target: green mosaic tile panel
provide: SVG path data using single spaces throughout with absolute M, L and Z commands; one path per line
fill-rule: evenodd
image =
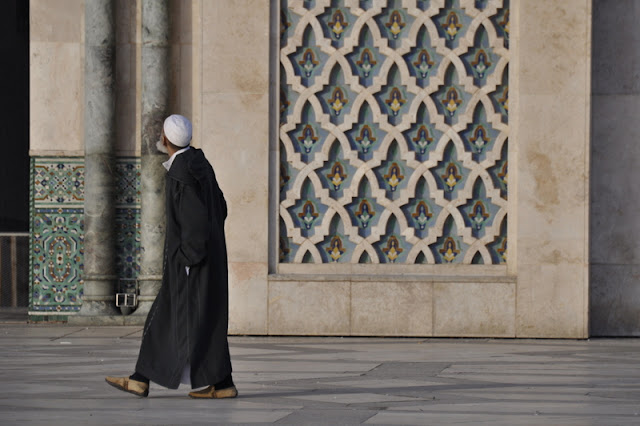
M 35 208 L 32 219 L 32 309 L 38 311 L 73 311 L 79 309 L 81 302 L 83 284 L 82 275 L 84 255 L 84 232 L 83 209 L 69 209 L 68 208 Z
M 117 180 L 116 201 L 116 233 L 117 237 L 116 246 L 116 260 L 117 270 L 120 278 L 137 278 L 140 270 L 140 223 L 141 215 L 140 180 L 141 164 L 139 158 L 119 158 L 116 163 Z
M 31 195 L 31 272 L 30 311 L 56 311 L 60 312 L 77 311 L 81 305 L 83 285 L 82 277 L 84 253 L 84 163 L 82 158 L 32 158 Z
M 30 262 L 32 275 L 30 297 L 30 310 L 46 312 L 71 312 L 79 310 L 82 302 L 83 286 L 84 234 L 84 162 L 82 158 L 71 158 L 33 157 L 31 163 L 31 255 Z M 119 158 L 116 162 L 116 214 L 114 228 L 116 235 L 116 261 L 118 276 L 122 278 L 137 278 L 139 271 L 140 247 L 140 158 Z

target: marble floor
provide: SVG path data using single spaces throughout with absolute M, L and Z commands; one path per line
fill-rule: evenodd
M 193 400 L 187 397 L 188 389 L 168 390 L 152 384 L 149 398 L 140 398 L 116 390 L 104 383 L 104 375 L 128 375 L 133 369 L 141 337 L 141 327 L 75 327 L 60 325 L 0 324 L 0 424 L 59 425 L 99 424 L 104 425 L 145 424 L 163 425 L 263 423 L 349 425 L 356 424 L 419 425 L 468 424 L 517 425 L 640 425 L 640 339 L 600 339 L 587 341 L 543 340 L 349 338 L 230 337 L 235 382 L 241 396 L 230 400 Z

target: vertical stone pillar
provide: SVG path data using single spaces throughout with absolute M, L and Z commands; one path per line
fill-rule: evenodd
M 114 219 L 115 215 L 114 196 L 115 96 L 115 21 L 113 0 L 85 0 L 85 87 L 84 110 L 85 168 L 85 230 L 84 291 L 83 302 L 79 315 L 92 317 L 118 314 L 115 305 L 115 240 Z
M 157 151 L 156 144 L 160 137 L 163 121 L 167 114 L 170 90 L 170 58 L 169 37 L 170 33 L 169 0 L 142 0 L 142 84 L 141 107 L 142 122 L 141 173 L 141 260 L 139 280 L 140 288 L 139 304 L 134 315 L 146 316 L 161 285 L 165 228 L 165 206 L 164 185 L 166 171 L 161 163 L 166 160 L 166 155 Z

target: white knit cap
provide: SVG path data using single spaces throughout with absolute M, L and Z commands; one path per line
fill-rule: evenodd
M 186 147 L 190 142 L 192 138 L 192 124 L 187 118 L 181 115 L 175 114 L 166 118 L 163 126 L 164 134 L 171 143 L 179 147 Z

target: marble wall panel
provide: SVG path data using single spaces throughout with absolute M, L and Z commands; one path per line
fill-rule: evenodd
M 553 264 L 523 265 L 519 266 L 517 290 L 516 337 L 527 338 L 588 338 L 588 290 L 586 286 L 588 279 L 588 269 L 586 265 L 569 265 L 565 263 Z
M 537 2 L 517 2 L 514 50 L 517 57 L 514 61 L 515 91 L 511 114 L 514 119 L 514 138 L 517 142 L 515 161 L 516 172 L 515 195 L 517 230 L 516 254 L 512 249 L 510 255 L 516 255 L 517 288 L 516 337 L 587 337 L 588 311 L 589 143 L 591 56 L 591 0 L 571 0 L 561 3 L 545 0 Z
M 349 335 L 350 331 L 349 319 L 350 315 L 350 283 L 345 281 L 302 282 L 298 281 L 270 281 L 268 299 L 268 325 L 269 335 Z
M 351 282 L 351 335 L 402 336 L 431 336 L 433 331 L 432 318 L 432 284 L 428 282 L 363 282 Z
M 205 74 L 214 76 L 216 77 L 203 80 L 203 85 L 206 92 L 223 93 L 234 93 L 239 92 L 261 94 L 265 93 L 268 86 L 269 77 L 267 73 L 258 71 L 263 70 L 268 68 L 268 56 L 261 53 L 249 53 L 245 54 L 231 53 L 218 53 L 214 51 L 203 52 L 203 66 Z
M 521 17 L 519 21 L 520 27 L 515 29 L 521 34 L 518 40 L 518 51 L 520 63 L 519 78 L 520 93 L 525 94 L 552 95 L 562 97 L 568 94 L 579 95 L 587 95 L 590 84 L 590 54 L 591 0 L 544 0 L 526 1 L 519 2 Z
M 30 42 L 37 42 L 81 43 L 83 37 L 84 7 L 84 0 L 29 0 L 30 16 Z
M 270 2 L 263 0 L 236 0 L 232 1 L 202 1 L 202 10 L 203 39 L 211 49 L 212 55 L 223 54 L 234 54 L 243 55 L 249 53 L 268 55 L 268 50 L 264 46 L 268 46 Z M 208 90 L 205 86 L 204 90 Z
M 514 283 L 441 283 L 435 282 L 433 290 L 434 309 L 433 330 L 433 336 L 506 337 L 515 337 L 516 292 Z
M 268 190 L 268 140 L 266 96 L 241 93 L 235 94 L 211 94 L 204 95 L 203 112 L 203 150 L 213 166 L 221 188 L 225 195 L 229 210 L 226 227 L 229 258 L 230 262 L 267 262 Z
M 200 145 L 213 166 L 228 205 L 229 213 L 226 224 L 226 231 L 229 265 L 230 321 L 230 333 L 266 334 L 271 324 L 289 334 L 303 331 L 288 323 L 292 318 L 288 312 L 280 312 L 277 299 L 270 307 L 268 303 L 267 263 L 268 258 L 269 132 L 269 15 L 270 2 L 261 0 L 219 1 L 191 1 L 194 49 L 189 52 L 182 50 L 180 59 L 193 62 L 192 100 L 196 139 L 195 143 Z M 188 75 L 184 74 L 183 86 L 187 84 Z M 272 311 L 276 313 L 273 318 L 269 317 Z M 290 314 L 296 316 L 297 308 Z
M 229 287 L 229 334 L 251 334 L 262 335 L 267 333 L 267 287 L 264 283 L 264 278 L 267 273 L 267 267 L 265 263 L 229 262 L 229 281 L 234 284 Z
M 83 120 L 83 74 L 84 70 L 83 57 L 83 46 L 78 42 L 30 42 L 30 151 L 34 155 L 50 152 L 50 153 L 82 155 L 84 135 Z
M 203 92 L 246 93 L 267 93 L 269 80 L 269 2 L 258 0 L 232 2 L 203 2 L 203 41 L 208 47 L 202 51 L 203 82 L 202 87 Z
M 84 33 L 84 0 L 32 0 L 30 4 L 30 150 L 35 155 L 48 153 L 62 155 L 81 155 L 83 151 L 83 95 L 84 49 L 83 45 Z
M 519 241 L 528 238 L 536 241 L 542 238 L 551 240 L 577 238 L 583 241 L 587 217 L 585 208 L 588 198 L 587 154 L 588 144 L 588 119 L 585 115 L 588 111 L 589 98 L 585 95 L 560 97 L 549 95 L 531 95 L 521 94 L 519 114 L 526 119 L 520 119 L 519 134 L 518 203 L 527 207 L 519 210 L 518 221 L 519 225 L 518 234 Z M 581 251 L 586 247 L 576 247 Z

